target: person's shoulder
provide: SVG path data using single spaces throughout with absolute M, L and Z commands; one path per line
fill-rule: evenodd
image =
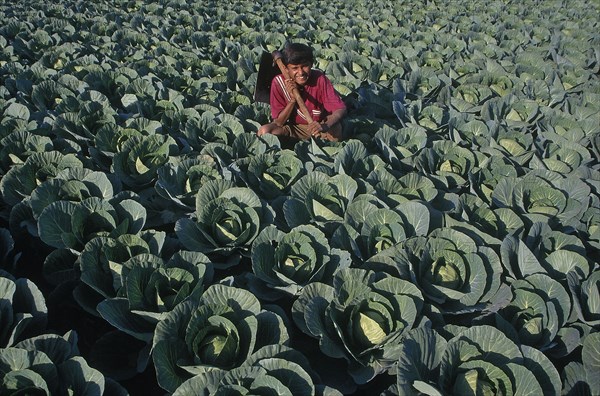
M 329 78 L 326 76 L 325 72 L 317 69 L 312 69 L 310 79 L 313 83 L 311 85 L 317 86 L 321 86 L 330 82 Z
M 284 79 L 282 74 L 278 74 L 273 77 L 272 82 L 279 81 L 283 81 Z
M 326 77 L 324 72 L 318 69 L 311 69 L 311 77 L 316 80 Z
M 285 84 L 284 76 L 281 74 L 277 74 L 279 75 L 274 76 L 272 80 L 270 86 L 272 90 L 275 87 L 279 87 L 276 89 L 281 90 L 282 90 Z

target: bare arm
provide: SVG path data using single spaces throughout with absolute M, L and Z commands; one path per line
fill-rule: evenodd
M 287 121 L 291 115 L 296 104 L 295 97 L 293 94 L 293 90 L 297 88 L 296 84 L 291 80 L 284 80 L 286 90 L 290 99 L 287 102 L 285 106 L 280 113 L 276 117 L 273 122 L 281 128 Z
M 322 123 L 314 122 L 309 125 L 309 130 L 312 136 L 324 132 L 326 132 L 342 120 L 342 118 L 346 116 L 347 112 L 348 111 L 344 108 L 333 111 L 333 113 L 328 116 L 326 122 Z
M 335 110 L 332 114 L 327 117 L 327 128 L 331 128 L 333 126 L 338 123 L 346 116 L 347 112 L 346 108 L 342 108 L 342 109 Z
M 273 122 L 280 127 L 282 127 L 287 121 L 291 114 L 293 110 L 295 105 L 295 101 L 289 101 L 285 107 L 274 120 Z

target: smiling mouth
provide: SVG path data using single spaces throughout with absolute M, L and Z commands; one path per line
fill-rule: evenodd
M 299 76 L 297 76 L 296 79 L 298 82 L 303 82 L 307 81 L 308 77 L 309 76 L 303 75 Z

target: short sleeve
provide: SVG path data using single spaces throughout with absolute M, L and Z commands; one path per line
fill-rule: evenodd
M 322 104 L 323 102 L 323 107 L 329 114 L 337 110 L 346 108 L 346 106 L 339 95 L 335 90 L 330 80 L 323 74 L 320 79 L 319 84 L 320 85 L 319 90 L 322 94 L 321 99 Z
M 270 93 L 270 97 L 271 115 L 273 119 L 277 118 L 281 112 L 286 106 L 290 98 L 286 89 L 285 91 L 283 77 L 281 74 L 274 77 L 272 81 Z

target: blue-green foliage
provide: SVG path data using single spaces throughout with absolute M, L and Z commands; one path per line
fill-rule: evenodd
M 587 1 L 491 1 L 365 2 L 344 0 L 295 2 L 117 0 L 113 2 L 20 0 L 0 5 L 0 393 L 125 394 L 125 390 L 107 376 L 124 381 L 142 373 L 156 374 L 155 387 L 176 394 L 274 394 L 299 395 L 378 394 L 598 394 L 600 303 L 600 65 L 599 4 Z M 292 40 L 313 45 L 316 68 L 325 72 L 348 106 L 342 143 L 312 139 L 290 145 L 271 135 L 255 136 L 259 127 L 270 120 L 270 106 L 254 101 L 260 58 Z M 80 357 L 74 331 L 58 337 L 74 326 L 95 331 L 80 335 L 88 347 Z

